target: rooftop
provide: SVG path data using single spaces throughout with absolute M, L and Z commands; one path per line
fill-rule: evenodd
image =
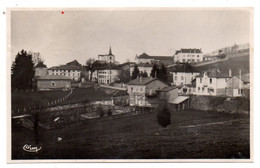
M 177 88 L 176 86 L 167 86 L 165 87 L 158 91 L 164 92 L 167 92 Z
M 204 73 L 206 73 L 208 77 L 213 78 L 230 78 L 230 76 L 226 74 L 222 73 L 217 69 L 213 69 L 213 70 L 206 72 L 199 74 L 201 75 L 195 76 L 198 77 L 203 77 Z
M 140 58 L 143 59 L 147 59 L 162 60 L 173 60 L 173 57 L 171 56 L 151 56 L 145 53 L 142 54 L 138 56 L 139 60 Z
M 159 79 L 156 78 L 146 77 L 145 77 L 139 77 L 127 83 L 129 85 L 147 85 L 147 84 L 152 82 Z
M 41 76 L 37 77 L 37 80 L 71 80 L 71 78 L 66 76 L 58 75 L 44 75 L 46 76 Z
M 202 53 L 201 49 L 191 48 L 182 48 L 179 50 L 177 50 L 175 54 L 182 53 Z

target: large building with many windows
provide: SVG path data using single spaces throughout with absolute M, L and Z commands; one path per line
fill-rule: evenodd
M 193 63 L 202 62 L 203 60 L 203 54 L 201 49 L 195 49 L 197 48 L 191 49 L 193 48 L 186 49 L 182 48 L 182 49 L 176 51 L 176 52 L 173 57 L 175 63 Z
M 81 79 L 81 73 L 83 69 L 81 65 L 77 62 L 79 61 L 74 60 L 74 61 L 67 63 L 66 65 L 54 66 L 50 68 L 48 68 L 48 75 L 59 75 L 67 77 L 70 77 L 72 81 L 73 81 L 77 82 L 81 80 L 80 77 Z

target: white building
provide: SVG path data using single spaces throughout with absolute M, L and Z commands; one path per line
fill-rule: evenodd
M 215 69 L 209 72 L 206 72 L 199 74 L 201 75 L 196 76 L 196 95 L 208 95 L 217 96 L 224 95 L 226 94 L 227 80 L 231 78 L 230 76 L 222 73 L 218 70 Z
M 194 80 L 196 76 L 200 74 L 200 72 L 189 64 L 179 64 L 174 67 L 173 68 L 170 72 L 171 73 L 173 78 L 173 83 L 171 84 L 178 86 L 186 85 L 190 85 L 192 84 L 192 80 Z
M 105 67 L 101 68 L 96 71 L 97 79 L 98 83 L 101 84 L 110 84 L 116 82 L 118 80 L 119 80 L 120 69 L 116 66 L 112 66 L 110 67 Z
M 193 48 L 185 49 L 182 48 L 182 49 L 176 51 L 176 52 L 173 57 L 174 61 L 174 62 L 185 63 L 193 63 L 202 62 L 203 60 L 203 54 L 201 50 L 202 49 L 195 49 L 197 48 L 191 49 Z
M 112 53 L 111 47 L 110 46 L 109 53 L 109 54 L 102 55 L 98 55 L 98 60 L 101 61 L 105 62 L 106 63 L 117 63 L 115 61 L 115 57 Z
M 76 81 L 77 82 L 81 80 L 80 77 L 81 79 L 82 66 L 75 60 L 71 62 L 70 62 L 65 65 L 55 66 L 52 67 L 47 69 L 48 71 L 48 75 L 58 75 L 70 77 L 72 81 Z

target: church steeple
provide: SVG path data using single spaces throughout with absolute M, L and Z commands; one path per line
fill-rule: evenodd
M 113 55 L 112 52 L 111 47 L 110 45 L 109 54 L 109 55 Z

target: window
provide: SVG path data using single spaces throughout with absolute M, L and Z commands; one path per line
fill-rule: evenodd
M 197 58 L 197 62 L 200 62 L 199 58 L 198 60 Z
M 53 87 L 56 85 L 54 81 L 52 81 L 51 84 L 52 88 Z
M 183 62 L 187 61 L 185 60 L 187 59 L 183 59 Z
M 210 84 L 212 84 L 212 78 L 210 78 Z
M 202 78 L 200 78 L 200 83 L 202 83 Z
M 198 87 L 198 91 L 200 91 L 200 87 Z
M 177 76 L 175 76 L 175 80 L 177 80 Z
M 196 56 L 199 57 L 199 55 Z
M 202 92 L 204 92 L 204 87 L 202 87 Z
M 181 80 L 184 80 L 183 76 L 181 76 Z

